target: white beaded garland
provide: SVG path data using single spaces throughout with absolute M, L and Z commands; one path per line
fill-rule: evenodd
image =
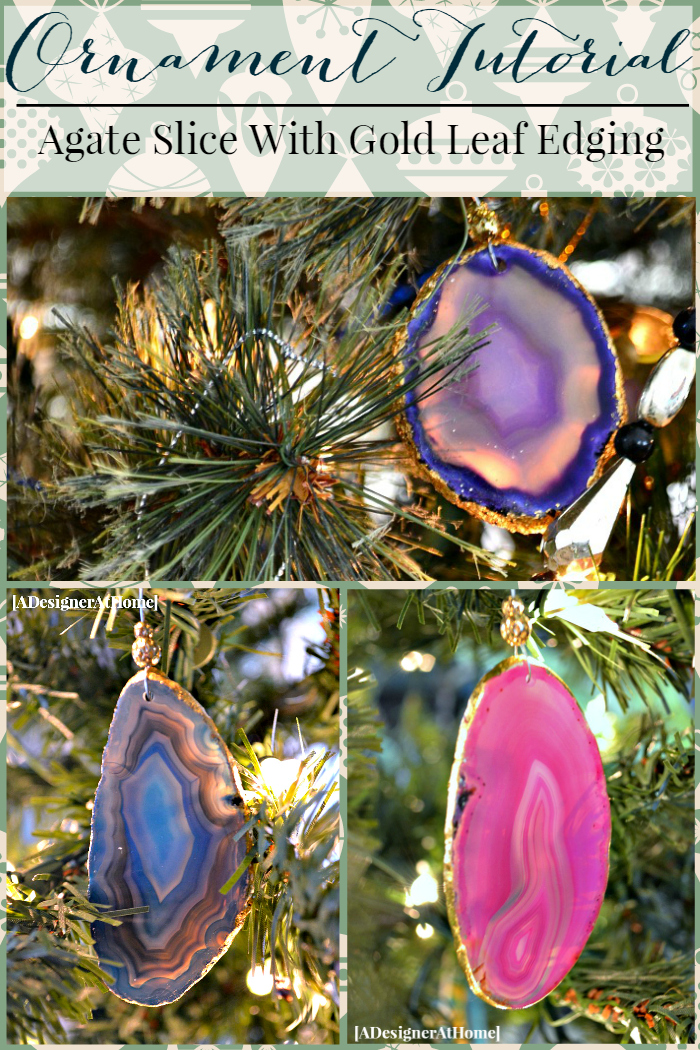
M 604 551 L 637 464 L 630 459 L 622 457 L 592 486 L 563 512 L 548 528 L 543 539 L 542 550 L 548 569 L 558 574 L 574 571 L 576 575 L 584 575 L 598 562 Z M 638 404 L 638 419 L 657 428 L 665 426 L 680 412 L 687 398 L 696 373 L 696 357 L 693 351 L 679 345 L 669 350 L 660 360 L 648 378 Z
M 639 417 L 657 427 L 665 426 L 678 414 L 686 400 L 696 372 L 696 358 L 693 352 L 681 347 L 676 347 L 667 352 L 658 363 L 647 380 L 638 405 Z
M 595 483 L 572 504 L 550 525 L 545 534 L 542 549 L 548 569 L 557 572 L 571 568 L 574 562 L 579 562 L 582 573 L 603 554 L 636 467 L 635 463 L 622 457 Z

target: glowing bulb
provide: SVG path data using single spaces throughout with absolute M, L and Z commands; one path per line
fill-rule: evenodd
M 271 960 L 268 959 L 263 966 L 254 966 L 248 973 L 246 979 L 247 986 L 251 993 L 258 996 L 265 996 L 270 994 L 273 988 L 274 982 L 271 972 Z
M 419 938 L 423 939 L 427 939 L 431 937 L 434 933 L 434 929 L 431 925 L 426 923 L 427 924 L 419 924 L 416 928 L 416 933 Z
M 27 340 L 31 339 L 37 332 L 39 328 L 39 321 L 34 315 L 26 315 L 22 320 L 19 327 L 19 334 L 22 339 Z
M 329 1004 L 328 998 L 322 994 L 314 991 L 311 1001 L 311 1013 L 312 1019 L 316 1018 L 318 1011 Z
M 423 660 L 423 654 L 416 651 L 412 651 L 404 655 L 400 662 L 400 665 L 402 669 L 408 672 L 416 671 L 421 665 Z
M 406 906 L 411 907 L 415 907 L 423 904 L 436 902 L 438 898 L 438 884 L 436 879 L 428 872 L 424 872 L 415 879 L 410 888 L 406 893 Z
M 434 667 L 436 661 L 436 657 L 428 652 L 421 655 L 421 662 L 419 668 L 420 671 L 426 673 L 430 672 Z
M 297 780 L 302 760 L 298 759 L 281 760 L 270 757 L 264 759 L 259 763 L 265 784 L 270 791 L 279 802 L 283 800 Z M 301 797 L 306 791 L 310 783 L 312 770 L 308 766 L 299 779 L 294 795 Z
M 585 716 L 590 728 L 603 750 L 612 746 L 616 737 L 615 722 L 614 718 L 606 709 L 605 698 L 600 693 L 586 704 Z
M 204 310 L 205 320 L 212 347 L 215 351 L 218 347 L 217 328 L 217 307 L 216 302 L 212 299 L 208 299 L 204 304 Z M 205 349 L 206 351 L 210 350 L 208 344 Z

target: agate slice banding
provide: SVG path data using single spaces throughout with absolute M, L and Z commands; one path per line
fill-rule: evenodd
M 466 320 L 477 303 L 484 307 L 470 325 L 470 334 L 484 333 L 484 342 L 446 382 L 434 374 L 407 394 L 400 429 L 413 451 L 417 466 L 447 498 L 483 519 L 520 532 L 542 532 L 557 511 L 573 502 L 600 473 L 612 449 L 611 438 L 625 415 L 616 356 L 606 325 L 594 302 L 569 271 L 554 256 L 515 244 L 500 244 L 493 250 L 499 269 L 485 247 L 444 264 L 424 286 L 400 339 L 403 370 L 420 368 L 432 342 Z
M 116 707 L 102 761 L 102 773 L 94 801 L 89 863 L 89 900 L 113 910 L 147 907 L 147 912 L 123 918 L 119 927 L 95 921 L 92 932 L 101 967 L 115 978 L 111 990 L 127 1001 L 151 1007 L 175 1001 L 205 974 L 227 948 L 243 922 L 247 908 L 247 876 L 243 876 L 225 895 L 219 892 L 242 863 L 247 847 L 245 834 L 234 840 L 246 820 L 243 809 L 234 803 L 233 760 L 210 717 L 188 692 L 156 671 L 148 669 L 148 701 L 145 696 L 146 672 L 135 675 L 124 687 Z
M 610 834 L 610 809 L 598 746 L 574 697 L 562 681 L 545 667 L 532 665 L 529 682 L 527 663 L 515 656 L 498 665 L 476 687 L 461 726 L 450 782 L 446 823 L 445 893 L 458 956 L 475 993 L 497 1007 L 521 1009 L 543 998 L 561 982 L 582 951 L 597 919 L 607 883 Z

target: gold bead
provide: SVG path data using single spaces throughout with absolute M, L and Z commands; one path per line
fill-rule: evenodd
M 502 637 L 506 643 L 513 647 L 525 645 L 530 636 L 531 630 L 529 620 L 525 617 L 518 616 L 516 617 L 507 617 L 502 621 L 500 629 Z
M 525 606 L 522 600 L 516 597 L 509 597 L 504 600 L 501 607 L 505 617 L 523 617 L 525 613 Z
M 154 641 L 152 635 L 152 630 L 146 623 L 140 622 L 135 625 L 134 631 L 137 636 L 132 645 L 132 657 L 137 666 L 141 669 L 157 665 L 161 657 L 161 648 Z
M 469 233 L 473 240 L 477 242 L 487 241 L 494 238 L 499 235 L 500 227 L 498 217 L 495 211 L 483 202 L 474 207 L 469 216 Z

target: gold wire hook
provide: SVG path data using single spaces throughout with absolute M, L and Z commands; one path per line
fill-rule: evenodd
M 482 198 L 473 196 L 474 205 L 469 216 L 469 234 L 476 243 L 486 247 L 490 260 L 495 272 L 501 274 L 506 268 L 505 263 L 497 258 L 494 246 L 494 240 L 498 239 L 500 230 L 498 217 L 494 209 L 484 202 Z

